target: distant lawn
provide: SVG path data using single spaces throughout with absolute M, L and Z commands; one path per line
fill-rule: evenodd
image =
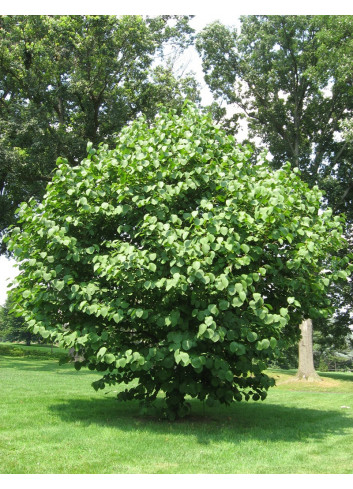
M 119 403 L 114 399 L 118 386 L 108 393 L 94 391 L 89 384 L 100 376 L 87 370 L 76 372 L 72 365 L 59 366 L 57 360 L 0 356 L 0 474 L 31 473 L 195 473 L 266 474 L 314 473 L 323 474 L 353 473 L 353 374 L 338 373 L 322 374 L 325 379 L 321 384 L 293 383 L 293 372 L 274 370 L 270 373 L 277 379 L 278 386 L 272 389 L 264 402 L 237 403 L 229 408 L 224 407 L 204 408 L 202 403 L 192 401 L 192 415 L 189 419 L 176 422 L 158 421 L 152 418 L 139 416 L 137 402 Z
M 31 357 L 54 358 L 59 358 L 67 355 L 67 350 L 53 345 L 43 344 L 36 344 L 34 343 L 29 346 L 23 343 L 0 342 L 0 355 L 20 357 Z

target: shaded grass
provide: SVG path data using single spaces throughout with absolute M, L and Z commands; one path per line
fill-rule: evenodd
M 115 399 L 117 387 L 107 394 L 94 392 L 89 384 L 100 376 L 87 370 L 75 371 L 71 365 L 60 366 L 52 360 L 0 357 L 0 473 L 251 473 L 353 473 L 352 453 L 353 445 L 353 374 L 325 374 L 325 380 L 334 384 L 323 386 L 290 382 L 292 372 L 272 371 L 279 385 L 270 391 L 266 402 L 237 403 L 228 408 L 223 406 L 210 408 L 197 401 L 192 401 L 192 416 L 177 422 L 159 421 L 151 417 L 140 417 L 138 402 L 119 403 Z

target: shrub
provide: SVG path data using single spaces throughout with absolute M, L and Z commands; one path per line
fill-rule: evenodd
M 263 155 L 255 165 L 250 162 L 251 150 L 239 146 L 206 116 L 201 116 L 192 105 L 186 104 L 182 114 L 162 112 L 151 126 L 142 118 L 125 128 L 118 137 L 116 148 L 111 150 L 103 145 L 96 149 L 88 144 L 88 157 L 74 168 L 61 159 L 42 203 L 21 204 L 17 229 L 13 228 L 9 246 L 21 262 L 15 298 L 33 331 L 76 350 L 81 359 L 74 364 L 101 371 L 103 377 L 93 385 L 98 389 L 116 383 L 124 383 L 128 386 L 118 397 L 125 400 L 135 398 L 151 403 L 160 391 L 165 392 L 168 416 L 174 418 L 187 413 L 186 395 L 211 403 L 216 400 L 226 404 L 243 399 L 263 400 L 274 381 L 262 372 L 276 352 L 277 339 L 296 341 L 300 335 L 298 325 L 303 317 L 324 314 L 328 307 L 327 291 L 330 281 L 346 277 L 345 262 L 334 256 L 342 246 L 342 218 L 331 216 L 331 210 L 319 213 L 321 194 L 317 187 L 311 190 L 287 164 L 280 170 L 272 172 Z

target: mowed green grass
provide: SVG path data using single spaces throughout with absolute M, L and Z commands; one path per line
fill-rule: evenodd
M 100 376 L 87 370 L 76 372 L 71 365 L 59 366 L 57 360 L 47 359 L 19 358 L 0 356 L 0 474 L 70 473 L 129 474 L 143 473 L 154 474 L 206 473 L 239 474 L 276 474 L 303 473 L 326 474 L 353 473 L 353 374 L 325 374 L 325 381 L 319 384 L 296 383 L 292 381 L 294 372 L 272 371 L 279 384 L 270 390 L 268 397 L 264 402 L 237 403 L 230 407 L 205 408 L 201 402 L 192 402 L 192 414 L 188 419 L 174 422 L 139 416 L 139 408 L 136 402 L 120 403 L 115 400 L 117 386 L 108 393 L 94 391 L 90 384 Z

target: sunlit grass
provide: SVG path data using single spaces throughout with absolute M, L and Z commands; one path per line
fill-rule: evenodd
M 26 358 L 0 357 L 0 473 L 242 473 L 246 474 L 267 473 L 353 473 L 353 374 L 324 374 L 325 381 L 319 384 L 297 383 L 292 382 L 294 372 L 276 371 L 270 372 L 277 380 L 278 386 L 270 390 L 268 398 L 263 402 L 237 403 L 228 408 L 221 406 L 210 408 L 199 402 L 192 402 L 192 414 L 188 419 L 176 422 L 161 421 L 140 415 L 137 402 L 120 403 L 115 400 L 117 386 L 108 395 L 101 391 L 96 393 L 89 384 L 100 376 L 87 370 L 76 372 L 71 365 L 58 366 L 57 361 Z

